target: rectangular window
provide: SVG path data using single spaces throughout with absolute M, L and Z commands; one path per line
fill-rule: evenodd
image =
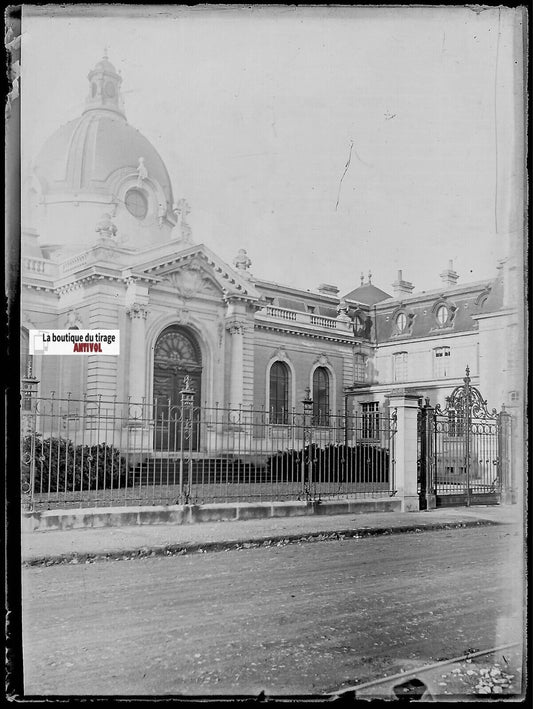
M 364 355 L 358 354 L 354 354 L 354 382 L 366 382 L 366 359 Z
M 407 352 L 401 352 L 393 354 L 393 382 L 403 382 L 407 381 L 407 372 L 408 356 Z
M 464 434 L 464 424 L 463 417 L 453 410 L 448 413 L 448 435 L 454 437 L 462 437 Z
M 434 349 L 434 378 L 444 378 L 450 376 L 450 368 L 451 352 L 449 347 L 442 347 Z
M 362 403 L 362 438 L 367 439 L 377 439 L 379 436 L 379 403 L 377 402 Z

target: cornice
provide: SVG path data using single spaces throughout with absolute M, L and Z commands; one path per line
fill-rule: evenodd
M 26 281 L 21 284 L 23 288 L 24 287 L 31 290 L 42 291 L 48 292 L 56 294 L 57 292 L 56 288 L 52 285 L 43 285 L 42 283 L 34 282 L 30 282 Z
M 298 337 L 306 337 L 312 339 L 316 339 L 350 345 L 357 344 L 360 342 L 351 337 L 350 339 L 340 336 L 335 337 L 333 333 L 327 333 L 316 331 L 298 330 L 285 328 L 280 325 L 272 323 L 264 323 L 254 322 L 254 329 L 281 333 Z
M 93 271 L 82 276 L 78 276 L 66 282 L 61 283 L 53 288 L 54 292 L 61 294 L 82 288 L 86 285 L 95 281 L 107 281 L 119 283 L 125 283 L 125 280 L 121 274 L 117 272 L 113 273 L 107 273 L 94 269 L 90 269 Z

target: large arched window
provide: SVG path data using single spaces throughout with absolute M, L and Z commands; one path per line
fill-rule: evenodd
M 288 423 L 289 398 L 289 370 L 285 363 L 277 361 L 272 364 L 270 371 L 270 391 L 269 404 L 271 423 L 278 424 L 284 424 Z
M 313 374 L 313 413 L 314 425 L 328 425 L 329 421 L 329 413 L 330 401 L 329 392 L 330 386 L 328 370 L 324 367 L 318 367 Z

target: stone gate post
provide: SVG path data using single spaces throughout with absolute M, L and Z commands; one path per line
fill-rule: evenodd
M 395 487 L 397 491 L 397 496 L 401 501 L 401 511 L 406 512 L 419 511 L 419 501 L 417 477 L 417 416 L 419 394 L 408 394 L 405 390 L 399 389 L 390 393 L 389 398 L 390 410 L 396 410 L 397 416 L 397 428 L 395 436 Z

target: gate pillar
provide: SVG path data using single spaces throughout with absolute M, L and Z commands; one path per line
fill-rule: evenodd
M 499 472 L 501 485 L 502 504 L 513 504 L 517 502 L 516 485 L 513 479 L 513 470 L 511 464 L 511 447 L 512 421 L 510 414 L 503 408 L 499 415 L 499 422 L 498 433 L 499 437 L 498 444 L 498 456 Z
M 417 420 L 418 412 L 418 402 L 419 396 L 415 394 L 409 394 L 402 390 L 394 390 L 389 396 L 390 409 L 396 410 L 397 418 L 397 428 L 395 438 L 395 484 L 397 495 L 401 500 L 401 508 L 402 512 L 420 511 L 417 476 L 418 442 L 417 438 L 418 432 Z

